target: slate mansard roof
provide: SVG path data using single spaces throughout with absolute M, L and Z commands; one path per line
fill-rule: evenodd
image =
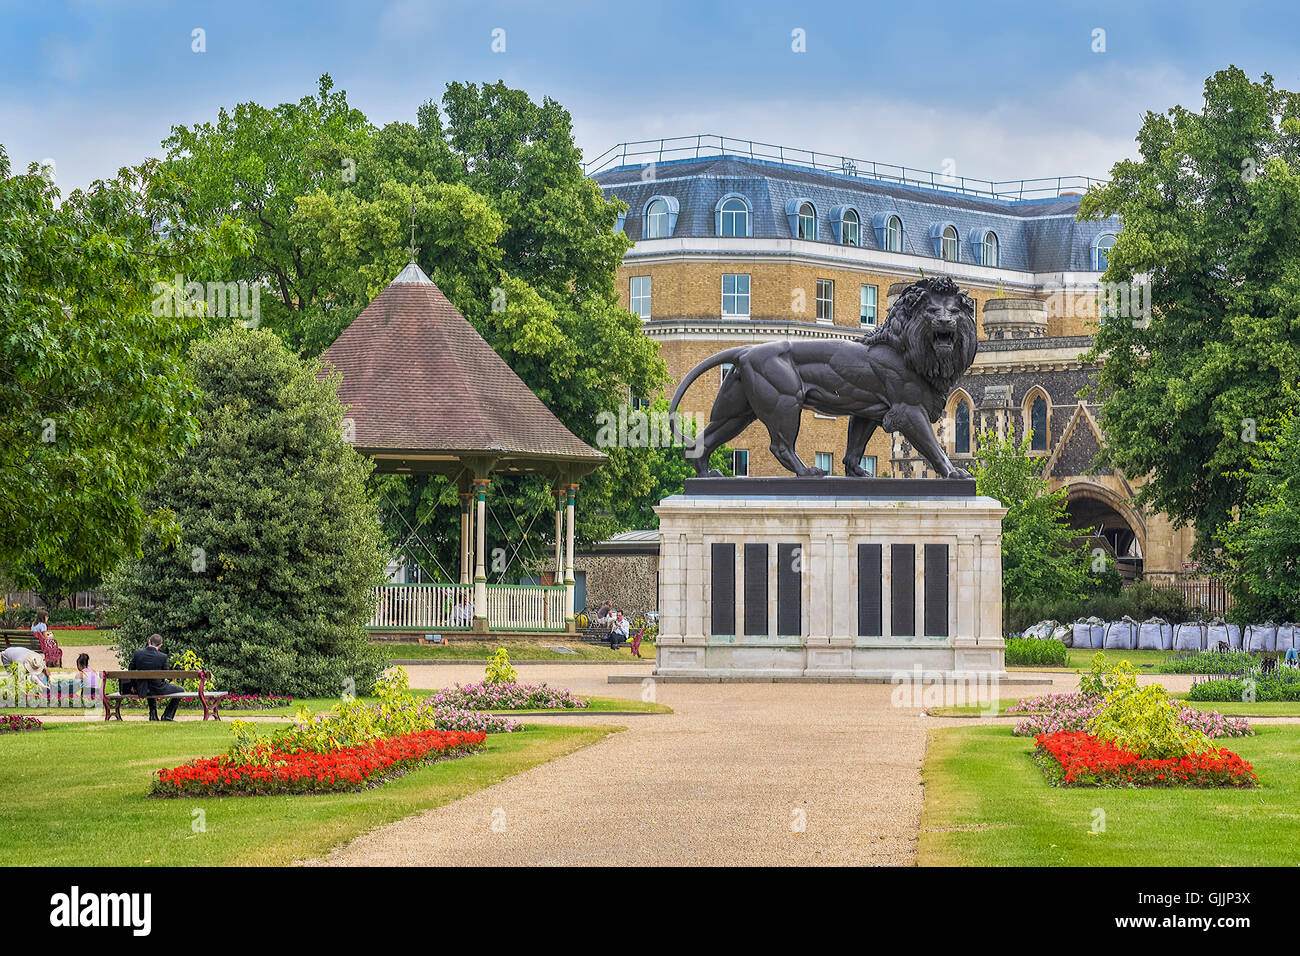
M 936 259 L 929 230 L 950 222 L 959 232 L 959 258 L 962 263 L 977 264 L 970 238 L 973 231 L 991 229 L 999 239 L 999 268 L 1032 272 L 1093 272 L 1093 246 L 1099 236 L 1119 233 L 1121 224 L 1116 217 L 1096 222 L 1075 222 L 1080 196 L 1014 200 L 980 197 L 735 156 L 718 156 L 699 159 L 672 160 L 655 164 L 653 178 L 643 180 L 645 165 L 617 167 L 592 175 L 607 195 L 614 195 L 629 205 L 623 229 L 634 242 L 643 239 L 643 209 L 653 196 L 675 197 L 679 209 L 673 237 L 709 238 L 718 236 L 714 210 L 725 195 L 738 194 L 747 199 L 753 219 L 752 234 L 755 238 L 792 238 L 786 204 L 803 198 L 812 202 L 817 212 L 817 241 L 835 242 L 830 211 L 846 204 L 861 214 L 863 248 L 880 249 L 872 222 L 880 215 L 896 214 L 904 224 L 904 252 Z

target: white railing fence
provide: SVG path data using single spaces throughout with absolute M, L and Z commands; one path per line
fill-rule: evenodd
M 561 631 L 565 629 L 565 586 L 532 586 L 488 585 L 487 590 L 487 614 L 489 630 L 534 630 Z
M 429 584 L 391 585 L 379 586 L 375 592 L 375 610 L 368 626 L 373 629 L 426 629 L 442 631 L 470 631 L 474 614 L 472 585 Z M 489 630 L 565 631 L 565 586 L 487 585 L 487 614 Z
M 371 628 L 398 628 L 403 629 L 426 628 L 442 630 L 470 630 L 473 613 L 473 586 L 433 584 L 413 585 L 384 585 L 376 588 L 376 608 L 369 624 Z

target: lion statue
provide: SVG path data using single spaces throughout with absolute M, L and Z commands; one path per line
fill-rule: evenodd
M 803 408 L 829 415 L 850 416 L 844 462 L 847 476 L 868 477 L 860 463 L 869 438 L 878 427 L 902 434 L 944 478 L 970 478 L 970 473 L 951 464 L 930 426 L 939 419 L 952 386 L 972 363 L 978 347 L 973 302 L 947 275 L 914 282 L 895 299 L 881 328 L 854 341 L 833 340 L 777 341 L 723 350 L 694 368 L 678 385 L 668 416 L 699 476 L 719 476 L 707 470 L 711 454 L 757 419 L 769 430 L 771 452 L 784 467 L 800 477 L 821 477 L 825 472 L 802 462 L 795 452 Z M 722 381 L 705 430 L 695 441 L 682 436 L 676 411 L 687 389 L 703 372 L 725 363 L 733 366 Z

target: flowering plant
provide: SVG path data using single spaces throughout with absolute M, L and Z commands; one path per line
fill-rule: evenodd
M 521 684 L 514 682 L 491 683 L 484 681 L 465 685 L 458 684 L 452 689 L 440 690 L 428 698 L 428 702 L 440 707 L 451 707 L 474 710 L 571 709 L 588 708 L 591 702 L 566 690 L 550 688 L 545 682 L 533 684 Z
M 1165 758 L 1145 758 L 1087 733 L 1059 732 L 1039 735 L 1035 740 L 1035 758 L 1054 785 L 1097 786 L 1127 786 L 1253 787 L 1259 782 L 1252 766 L 1238 755 L 1225 749 L 1210 748 L 1201 752 Z
M 43 728 L 42 722 L 35 717 L 12 715 L 0 716 L 0 734 L 39 730 Z
M 504 647 L 498 647 L 486 668 L 484 680 L 485 683 L 516 683 L 518 679 L 517 672 L 509 662 L 508 653 Z
M 484 733 L 427 730 L 324 751 L 287 750 L 270 743 L 257 744 L 245 760 L 228 760 L 223 757 L 199 758 L 177 768 L 158 770 L 151 791 L 158 796 L 182 796 L 264 795 L 282 793 L 311 793 L 360 790 L 377 778 L 387 779 L 435 759 L 466 754 L 481 749 L 485 741 Z
M 1091 722 L 1101 711 L 1105 699 L 1082 693 L 1070 694 L 1052 694 L 1023 699 L 1003 711 L 1009 714 L 1025 714 L 1026 718 L 1014 727 L 1013 736 L 1035 736 L 1066 731 L 1087 732 Z M 1210 738 L 1252 736 L 1254 732 L 1248 721 L 1242 718 L 1227 717 L 1217 711 L 1201 710 L 1185 706 L 1178 709 L 1176 718 L 1181 724 Z

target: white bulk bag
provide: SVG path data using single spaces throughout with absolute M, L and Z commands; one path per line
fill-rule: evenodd
M 1072 624 L 1071 629 L 1072 639 L 1071 646 L 1077 648 L 1091 648 L 1091 626 L 1087 621 L 1080 619 Z
M 1240 650 L 1243 646 L 1243 637 L 1242 626 L 1235 624 L 1226 624 L 1228 634 L 1230 649 Z
M 1130 650 L 1134 648 L 1135 635 L 1132 622 L 1127 617 L 1119 621 L 1111 622 L 1106 625 L 1104 644 L 1104 649 L 1113 649 Z
M 1252 652 L 1261 652 L 1266 651 L 1271 652 L 1275 650 L 1277 628 L 1273 621 L 1258 625 L 1251 625 L 1247 626 L 1246 649 Z
M 1198 651 L 1206 649 L 1206 630 L 1200 622 L 1187 622 L 1176 625 L 1174 632 L 1174 649 L 1181 651 Z M 1226 631 L 1224 631 L 1221 639 L 1226 641 Z M 1212 649 L 1214 644 L 1207 645 Z
M 1143 622 L 1139 627 L 1138 648 L 1145 650 L 1159 650 L 1168 649 L 1168 645 L 1165 643 L 1164 632 L 1169 625 L 1161 619 L 1154 617 Z

